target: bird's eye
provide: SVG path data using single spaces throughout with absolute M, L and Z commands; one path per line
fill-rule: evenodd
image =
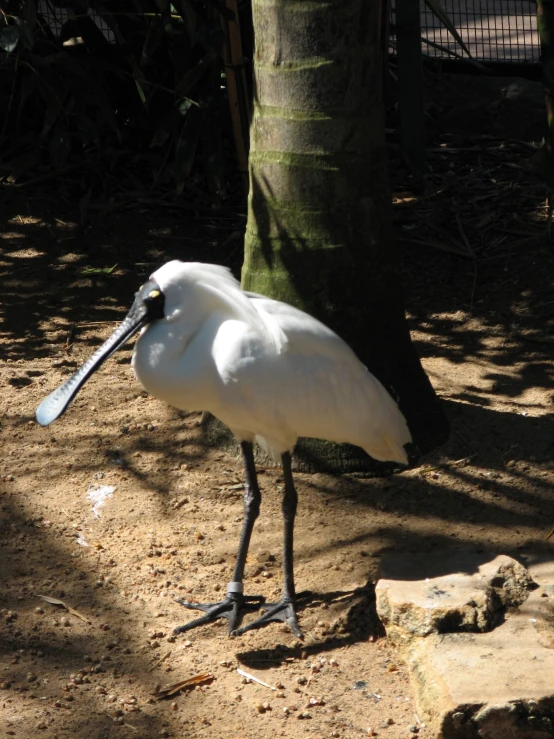
M 156 289 L 152 290 L 148 293 L 147 299 L 152 300 L 154 300 L 160 297 L 160 291 Z

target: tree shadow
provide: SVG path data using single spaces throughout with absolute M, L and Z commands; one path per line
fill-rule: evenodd
M 551 447 L 549 418 L 498 412 L 487 406 L 450 401 L 446 405 L 454 429 L 450 442 L 423 467 L 386 479 L 360 479 L 354 476 L 298 475 L 299 499 L 296 545 L 297 583 L 314 591 L 300 612 L 301 626 L 311 634 L 305 645 L 295 647 L 288 636 L 270 627 L 236 643 L 224 641 L 225 625 L 216 624 L 193 634 L 194 643 L 214 651 L 232 650 L 238 662 L 260 669 L 278 666 L 287 660 L 329 654 L 343 646 L 378 639 L 384 634 L 376 613 L 374 587 L 380 559 L 388 552 L 437 552 L 441 560 L 451 550 L 493 549 L 520 559 L 528 552 L 551 558 L 552 546 L 539 538 L 554 517 L 550 475 Z M 103 542 L 102 567 L 92 557 L 69 557 L 65 537 L 76 538 L 69 524 L 80 515 L 65 517 L 47 505 L 39 518 L 26 514 L 28 491 L 38 476 L 51 502 L 59 484 L 77 471 L 63 466 L 73 439 L 61 434 L 65 447 L 53 458 L 48 446 L 40 444 L 1 502 L 0 535 L 5 554 L 0 561 L 0 601 L 19 616 L 3 624 L 3 651 L 9 660 L 26 650 L 5 675 L 17 687 L 24 685 L 29 672 L 69 677 L 85 667 L 100 665 L 100 672 L 86 673 L 90 682 L 68 691 L 96 717 L 91 723 L 91 735 L 101 737 L 117 717 L 96 687 L 118 684 L 124 675 L 127 693 L 150 694 L 159 670 L 152 648 L 144 644 L 150 633 L 142 612 L 155 602 L 155 591 L 136 600 L 108 583 L 98 585 L 99 574 L 112 556 L 115 582 L 138 561 L 128 556 L 117 537 L 137 525 L 136 513 L 102 525 L 101 532 L 111 531 L 116 539 Z M 118 440 L 122 460 L 128 460 L 132 486 L 126 494 L 130 510 L 146 495 L 155 503 L 157 524 L 165 522 L 166 542 L 175 547 L 185 570 L 163 567 L 172 583 L 187 583 L 187 568 L 200 570 L 197 597 L 224 583 L 230 574 L 239 532 L 229 524 L 241 511 L 240 491 L 236 493 L 231 507 L 223 510 L 224 492 L 200 487 L 187 491 L 190 507 L 170 509 L 162 504 L 177 483 L 170 470 L 179 459 L 192 463 L 208 451 L 192 440 L 183 445 L 175 431 L 184 419 L 170 412 L 158 436 L 123 434 Z M 264 489 L 261 517 L 254 532 L 251 548 L 253 558 L 260 548 L 281 552 L 280 495 L 273 480 L 261 476 Z M 44 615 L 35 614 L 37 590 L 30 583 L 39 583 L 43 594 L 61 598 L 82 612 L 84 602 L 93 625 L 71 622 L 71 627 L 62 626 L 62 616 L 43 603 Z M 150 735 L 163 729 L 167 707 L 156 709 L 143 704 L 135 716 L 122 707 L 125 722 Z M 197 556 L 203 544 L 194 535 L 198 523 L 190 514 L 203 501 L 207 511 L 225 520 L 228 531 L 208 532 L 205 555 Z M 134 468 L 134 452 L 150 449 L 171 460 L 154 478 Z M 78 436 L 79 473 L 93 474 L 104 465 L 92 459 L 90 430 Z M 5 418 L 3 430 L 24 434 L 26 444 L 34 444 L 41 430 L 26 431 L 26 419 Z M 208 698 L 196 691 L 187 697 L 186 709 L 192 720 L 204 713 Z M 162 622 L 175 626 L 181 619 L 180 608 L 169 601 Z M 352 588 L 343 584 L 348 566 L 355 566 L 349 578 L 364 585 Z M 59 699 L 57 685 L 43 692 L 52 704 Z M 75 416 L 87 419 L 87 407 L 75 407 Z M 137 556 L 139 563 L 148 553 L 146 541 Z M 334 575 L 330 565 L 336 562 L 341 568 Z M 230 463 L 224 459 L 214 463 L 226 467 Z M 316 625 L 329 619 L 329 628 Z M 309 535 L 315 525 L 319 535 Z
M 238 660 L 244 665 L 262 670 L 274 668 L 293 659 L 306 658 L 332 652 L 361 641 L 374 641 L 385 636 L 385 630 L 376 612 L 375 589 L 373 583 L 369 582 L 365 585 L 350 591 L 332 591 L 323 593 L 308 591 L 298 594 L 298 612 L 301 618 L 303 612 L 312 608 L 325 609 L 334 603 L 347 606 L 348 610 L 338 629 L 335 627 L 319 639 L 308 636 L 307 640 L 299 646 L 292 646 L 278 643 L 273 649 L 240 650 L 235 653 Z M 325 610 L 320 612 L 325 615 Z
M 65 730 L 73 734 L 83 733 L 80 719 L 71 719 L 68 709 L 53 707 L 70 678 L 82 671 L 91 681 L 68 691 L 87 707 L 88 735 L 104 737 L 120 731 L 102 693 L 84 687 L 118 687 L 120 698 L 139 688 L 148 695 L 161 670 L 150 643 L 149 615 L 140 610 L 153 605 L 159 578 L 187 584 L 187 567 L 198 569 L 207 582 L 199 585 L 207 590 L 230 575 L 238 537 L 234 524 L 241 512 L 240 492 L 230 502 L 223 491 L 199 486 L 187 491 L 190 507 L 168 508 L 168 500 L 181 478 L 170 469 L 184 462 L 189 465 L 210 460 L 210 451 L 179 434 L 180 418 L 168 412 L 160 429 L 122 431 L 97 425 L 92 431 L 87 399 L 77 400 L 72 410 L 80 428 L 55 427 L 57 441 L 29 425 L 39 400 L 53 383 L 52 370 L 72 372 L 124 314 L 142 280 L 162 262 L 175 257 L 238 265 L 241 257 L 236 238 L 229 241 L 238 224 L 184 221 L 148 212 L 101 218 L 89 230 L 77 227 L 76 207 L 59 201 L 58 193 L 34 197 L 17 197 L 0 205 L 5 230 L 0 241 L 0 277 L 2 279 L 2 375 L 4 402 L 0 421 L 4 448 L 16 451 L 33 444 L 32 452 L 12 477 L 9 473 L 0 482 L 0 648 L 8 668 L 1 676 L 13 682 L 19 696 L 34 692 L 26 706 L 25 722 L 44 695 L 51 715 L 68 710 Z M 442 397 L 453 428 L 448 444 L 425 460 L 421 468 L 384 480 L 362 480 L 352 476 L 298 475 L 300 495 L 296 545 L 297 573 L 302 587 L 314 587 L 313 601 L 301 612 L 302 621 L 325 619 L 328 609 L 341 604 L 346 608 L 343 633 L 322 635 L 318 642 L 273 653 L 276 639 L 287 639 L 272 627 L 252 638 L 254 646 L 236 646 L 237 658 L 260 667 L 266 655 L 302 657 L 383 634 L 375 612 L 373 584 L 380 560 L 388 551 L 436 552 L 439 558 L 448 550 L 493 549 L 524 561 L 527 556 L 552 561 L 552 544 L 541 539 L 554 521 L 552 412 L 545 400 L 553 396 L 554 253 L 528 210 L 518 221 L 512 217 L 525 192 L 538 203 L 541 193 L 516 175 L 514 189 L 492 199 L 494 182 L 474 196 L 487 196 L 471 205 L 475 224 L 492 213 L 500 213 L 515 233 L 500 232 L 497 215 L 488 232 L 490 243 L 475 263 L 412 242 L 401 247 L 407 307 L 418 350 Z M 106 469 L 123 470 L 130 480 L 125 516 L 109 524 L 114 532 L 114 542 L 100 542 L 95 556 L 71 557 L 76 551 L 66 546 L 79 519 L 67 506 L 84 496 L 79 487 L 67 493 L 67 483 L 74 474 L 80 481 Z M 149 554 L 146 540 L 133 558 L 126 553 L 124 535 L 146 517 L 139 512 L 142 498 L 156 501 L 154 519 L 167 527 L 163 530 L 184 566 L 163 575 L 152 566 L 152 586 L 136 600 L 105 580 L 97 584 L 108 559 L 113 556 L 115 581 L 138 567 Z M 477 166 L 481 151 L 460 167 L 451 152 L 443 165 L 453 172 L 447 195 L 430 215 L 423 200 L 419 217 L 459 235 L 455 210 L 470 202 L 470 166 Z M 297 288 L 316 314 L 326 311 L 325 285 L 312 291 L 312 275 L 319 274 L 320 263 L 312 262 L 308 271 L 296 267 L 305 257 L 299 237 L 281 222 L 278 234 Z M 252 543 L 253 554 L 261 547 L 280 551 L 280 496 L 269 481 Z M 167 708 L 157 711 L 147 703 L 124 719 L 145 736 L 157 736 L 167 723 Z M 70 619 L 70 626 L 62 626 L 62 615 L 35 597 L 42 592 L 64 599 L 77 609 L 90 602 L 92 626 Z M 211 515 L 223 519 L 229 530 L 197 540 L 193 512 L 203 502 Z M 185 709 L 193 722 L 215 706 L 199 691 L 190 695 Z M 133 379 L 119 377 L 108 387 L 105 404 L 120 403 Z M 207 629 L 193 637 L 214 651 L 234 649 Z M 155 473 L 141 469 L 139 454 L 157 453 L 165 461 Z M 139 408 L 121 412 L 121 427 L 145 416 Z M 103 268 L 118 263 L 114 274 L 83 275 L 83 267 Z M 56 678 L 34 690 L 27 673 Z M 181 611 L 172 604 L 163 617 L 164 623 L 176 624 Z M 354 289 L 365 290 L 362 278 L 340 286 L 347 297 Z M 337 271 L 330 256 L 321 274 L 333 281 Z M 346 566 L 355 565 L 352 577 L 363 587 L 347 588 Z M 10 411 L 11 398 L 25 398 L 23 411 Z M 403 216 L 396 222 L 405 237 L 412 222 Z M 531 232 L 534 240 L 523 243 L 516 230 Z M 378 373 L 380 359 L 377 355 L 366 362 Z M 70 452 L 79 457 L 70 470 L 65 466 Z M 348 322 L 348 300 L 337 307 Z M 72 324 L 76 324 L 70 352 L 66 346 Z M 36 514 L 29 514 L 30 496 L 36 496 Z M 233 709 L 213 710 L 229 720 Z M 209 463 L 229 467 L 235 463 L 227 459 Z M 379 311 L 385 304 L 368 294 Z M 128 352 L 112 364 L 128 363 Z M 352 266 L 368 256 L 361 250 Z M 99 672 L 87 673 L 84 668 L 100 666 Z
M 1 358 L 13 362 L 40 357 L 55 357 L 71 364 L 72 358 L 68 345 L 92 347 L 108 328 L 123 317 L 140 285 L 156 268 L 169 259 L 183 258 L 183 245 L 188 259 L 232 264 L 236 268 L 241 255 L 235 236 L 237 227 L 241 228 L 242 218 L 187 220 L 166 214 L 161 227 L 159 214 L 144 209 L 139 219 L 132 213 L 99 216 L 91 227 L 80 227 L 77 203 L 59 201 L 46 193 L 27 197 L 22 193 L 11 191 L 0 203 L 0 213 L 4 227 L 0 239 L 0 275 L 3 287 L 1 312 L 3 341 Z M 111 274 L 102 271 L 116 266 Z

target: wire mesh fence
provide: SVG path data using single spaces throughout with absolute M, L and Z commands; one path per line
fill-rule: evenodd
M 38 12 L 40 16 L 49 27 L 54 37 L 59 38 L 61 35 L 63 26 L 70 18 L 69 12 L 66 8 L 56 6 L 48 0 L 39 0 L 38 5 Z M 89 14 L 109 42 L 115 41 L 114 34 L 105 21 L 98 15 L 89 10 Z
M 540 46 L 536 23 L 536 3 L 529 0 L 441 0 L 441 4 L 473 57 L 477 60 L 491 62 L 540 62 Z M 422 47 L 424 54 L 436 58 L 448 58 L 456 54 L 467 59 L 467 54 L 424 2 L 420 0 Z M 392 1 L 393 24 L 395 0 Z
M 538 62 L 540 58 L 540 46 L 536 23 L 536 3 L 532 0 L 441 0 L 441 4 L 473 57 L 481 61 L 506 62 Z M 420 0 L 422 47 L 423 53 L 434 58 L 447 58 L 456 55 L 467 58 L 467 54 L 426 4 L 424 0 Z M 62 27 L 68 19 L 67 9 L 54 6 L 49 0 L 39 0 L 39 12 L 55 36 L 59 38 Z M 101 16 L 90 13 L 95 22 L 108 40 L 113 41 L 113 33 Z M 396 0 L 392 0 L 392 22 L 394 23 Z M 395 47 L 394 35 L 391 39 L 391 49 Z

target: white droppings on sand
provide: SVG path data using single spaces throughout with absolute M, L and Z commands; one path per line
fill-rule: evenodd
M 95 518 L 99 518 L 101 514 L 101 511 L 106 502 L 113 494 L 115 490 L 114 486 L 103 485 L 89 490 L 86 497 L 93 502 L 92 511 Z

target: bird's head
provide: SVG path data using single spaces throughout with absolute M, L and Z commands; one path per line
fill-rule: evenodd
M 66 381 L 43 400 L 36 411 L 36 419 L 40 425 L 47 426 L 63 414 L 84 383 L 100 366 L 103 362 L 126 343 L 141 329 L 154 321 L 165 318 L 165 295 L 154 275 L 136 293 L 134 302 L 126 317 L 113 333 L 95 353 Z

